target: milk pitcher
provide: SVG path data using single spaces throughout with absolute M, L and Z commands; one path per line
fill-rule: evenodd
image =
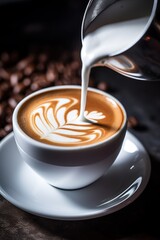
M 90 0 L 86 8 L 83 19 L 81 31 L 82 43 L 86 37 L 93 34 L 98 37 L 99 33 L 99 41 L 97 45 L 103 46 L 102 51 L 95 58 L 94 66 L 105 66 L 125 76 L 136 79 L 143 80 L 160 80 L 160 1 L 156 0 Z M 100 34 L 100 30 L 106 31 L 106 34 Z M 108 46 L 108 50 L 106 50 L 106 46 Z

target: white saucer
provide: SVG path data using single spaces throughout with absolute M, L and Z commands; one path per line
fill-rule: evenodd
M 30 168 L 22 159 L 17 149 L 14 139 L 13 133 L 10 134 L 2 140 L 0 148 L 0 192 L 2 196 L 14 205 L 30 213 L 40 216 L 48 218 L 66 220 L 73 220 L 88 219 L 110 214 L 124 207 L 132 202 L 140 195 L 147 185 L 150 175 L 151 169 L 150 160 L 147 153 L 142 145 L 131 133 L 127 132 L 122 149 L 114 164 L 110 169 L 109 172 L 96 182 L 85 188 L 77 190 L 68 191 L 55 188 L 49 185 Z

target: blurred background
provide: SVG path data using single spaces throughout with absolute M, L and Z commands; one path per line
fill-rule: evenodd
M 39 89 L 50 86 L 66 84 L 81 84 L 81 61 L 80 57 L 81 43 L 81 24 L 84 12 L 88 2 L 87 0 L 47 1 L 17 0 L 0 0 L 0 139 L 3 139 L 8 133 L 12 131 L 12 122 L 11 120 L 13 111 L 18 102 L 25 96 Z M 160 81 L 153 82 L 141 81 L 127 78 L 116 73 L 109 69 L 101 67 L 92 68 L 90 86 L 109 92 L 120 100 L 126 109 L 128 116 L 128 130 L 131 132 L 142 142 L 150 156 L 152 169 L 150 181 L 142 196 L 131 205 L 131 207 L 126 208 L 116 215 L 119 219 L 126 214 L 126 220 L 132 215 L 132 219 L 126 223 L 128 228 L 127 233 L 131 234 L 133 226 L 137 229 L 135 234 L 140 234 L 141 238 L 136 237 L 132 239 L 159 239 L 160 235 L 155 218 L 159 218 L 160 210 L 159 201 L 160 203 L 160 137 Z M 117 232 L 112 235 L 125 236 L 125 229 L 121 224 L 117 228 Z M 114 217 L 110 217 L 104 222 L 113 227 L 116 221 Z M 111 237 L 113 232 L 111 227 L 109 231 Z M 86 233 L 83 227 L 82 234 Z M 4 234 L 7 231 L 3 229 Z
M 60 1 L 40 1 L 22 0 L 16 1 L 10 0 L 0 1 L 0 140 L 12 130 L 12 124 L 11 119 L 14 108 L 21 99 L 32 92 L 45 87 L 64 84 L 80 84 L 81 80 L 80 79 L 81 64 L 80 59 L 81 37 L 80 38 L 82 16 L 86 6 L 85 1 L 78 1 L 76 2 L 71 0 L 67 1 L 63 1 L 63 5 Z

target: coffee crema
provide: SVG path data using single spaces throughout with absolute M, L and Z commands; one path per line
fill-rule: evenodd
M 121 128 L 124 116 L 121 107 L 113 99 L 102 94 L 88 90 L 87 93 L 87 101 L 84 116 L 89 121 L 82 121 L 80 117 L 79 118 L 80 112 L 81 89 L 69 89 L 64 89 L 50 90 L 43 92 L 28 99 L 21 107 L 18 114 L 18 121 L 21 128 L 28 136 L 40 142 L 56 146 L 71 147 L 83 146 L 95 144 L 103 141 L 111 136 Z

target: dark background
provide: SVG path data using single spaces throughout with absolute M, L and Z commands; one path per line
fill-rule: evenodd
M 129 118 L 132 117 L 136 118 L 137 122 L 136 126 L 129 127 L 129 130 L 142 142 L 150 156 L 152 169 L 149 183 L 144 191 L 133 203 L 117 212 L 110 215 L 95 219 L 82 221 L 56 221 L 33 216 L 18 209 L 1 197 L 0 198 L 0 239 L 62 239 L 124 239 L 144 239 L 148 240 L 156 239 L 160 239 L 160 229 L 159 225 L 160 207 L 160 81 L 153 82 L 141 81 L 127 78 L 116 73 L 106 68 L 100 67 L 92 70 L 92 74 L 95 88 L 101 82 L 107 84 L 107 90 L 121 101 L 125 107 Z M 17 50 L 23 53 L 35 47 L 41 49 L 48 48 L 52 49 L 57 48 L 61 51 L 65 50 L 70 51 L 77 49 L 79 52 L 81 48 L 81 38 L 80 34 L 82 18 L 88 1 L 84 0 L 53 1 L 15 1 L 0 1 L 0 52 Z

